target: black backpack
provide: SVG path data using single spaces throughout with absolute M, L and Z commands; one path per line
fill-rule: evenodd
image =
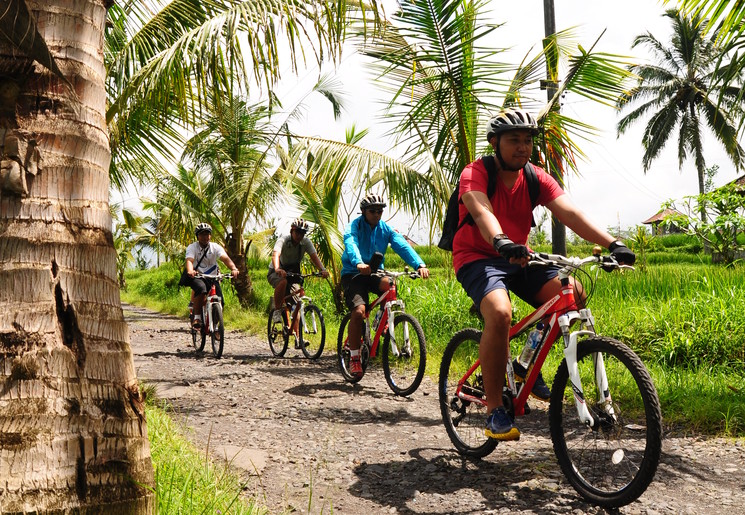
M 474 225 L 473 216 L 469 212 L 459 224 L 459 202 L 458 198 L 459 194 L 460 181 L 459 180 L 449 200 L 443 225 L 442 236 L 437 246 L 443 250 L 452 251 L 454 238 L 457 231 L 465 224 Z M 532 208 L 535 208 L 540 191 L 540 185 L 534 168 L 528 161 L 524 168 L 524 174 L 527 182 Z M 487 171 L 488 180 L 487 187 L 487 196 L 490 200 L 496 189 L 497 171 L 494 156 L 488 155 L 481 158 L 484 165 Z M 532 226 L 536 225 L 533 218 Z

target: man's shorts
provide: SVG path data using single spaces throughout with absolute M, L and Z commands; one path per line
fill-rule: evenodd
M 278 284 L 282 281 L 286 279 L 286 277 L 282 277 L 276 272 L 270 268 L 267 274 L 267 279 L 270 284 L 273 288 L 276 288 Z M 299 264 L 295 265 L 286 265 L 283 269 L 288 272 L 296 273 L 300 273 L 300 268 Z
M 536 302 L 535 297 L 542 287 L 549 281 L 558 275 L 558 267 L 552 266 L 530 266 L 522 267 L 518 264 L 512 264 L 500 257 L 475 261 L 464 265 L 458 270 L 456 276 L 468 295 L 473 301 L 476 307 L 480 307 L 483 298 L 492 291 L 498 289 L 504 289 L 515 294 L 520 298 L 534 307 L 538 307 L 540 303 Z
M 341 277 L 341 282 L 344 293 L 345 303 L 349 309 L 354 309 L 356 306 L 369 304 L 369 292 L 377 293 L 380 291 L 379 287 L 382 277 L 371 275 L 370 276 L 355 274 L 348 274 Z
M 209 279 L 201 278 L 192 278 L 189 285 L 192 289 L 195 295 L 207 294 L 213 283 L 216 285 L 216 294 L 222 298 L 221 285 L 217 282 L 213 280 Z

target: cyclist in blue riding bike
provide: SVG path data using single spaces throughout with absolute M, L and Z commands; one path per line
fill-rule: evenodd
M 429 271 L 423 261 L 403 236 L 381 219 L 386 204 L 381 195 L 367 194 L 360 203 L 361 215 L 349 224 L 344 235 L 345 248 L 342 257 L 342 269 L 341 282 L 344 292 L 345 302 L 351 313 L 348 329 L 348 338 L 350 350 L 350 373 L 359 376 L 363 373 L 360 354 L 363 321 L 370 292 L 381 293 L 389 289 L 390 281 L 387 277 L 370 276 L 379 268 L 383 268 L 383 261 L 374 271 L 370 265 L 373 255 L 378 252 L 384 255 L 389 244 L 404 261 L 417 270 L 423 279 L 429 278 Z
M 459 221 L 464 220 L 470 213 L 472 221 L 462 224 L 453 240 L 453 262 L 457 278 L 484 318 L 484 327 L 479 346 L 482 374 L 489 412 L 485 430 L 486 436 L 500 440 L 519 440 L 520 432 L 502 405 L 502 391 L 505 379 L 512 314 L 510 291 L 536 308 L 559 292 L 560 284 L 555 267 L 527 267 L 529 249 L 526 245 L 531 227 L 533 204 L 530 197 L 530 184 L 525 169 L 533 150 L 533 138 L 540 130 L 532 115 L 522 109 L 506 109 L 488 121 L 485 136 L 495 152 L 496 187 L 488 197 L 489 172 L 481 158 L 466 166 L 460 177 L 459 204 Z M 608 248 L 619 264 L 633 264 L 636 256 L 623 243 L 595 225 L 578 209 L 552 177 L 543 170 L 534 166 L 539 190 L 536 204 L 544 206 L 581 238 Z M 542 400 L 550 399 L 550 390 L 540 375 L 530 393 Z M 527 371 L 515 360 L 513 367 L 517 377 L 522 380 Z M 578 281 L 573 283 L 578 299 L 583 299 Z
M 224 263 L 230 270 L 233 278 L 237 277 L 239 271 L 222 246 L 211 241 L 212 227 L 207 223 L 201 223 L 196 226 L 195 231 L 197 241 L 189 245 L 186 250 L 186 262 L 185 269 L 190 278 L 189 285 L 193 291 L 193 298 L 194 328 L 199 329 L 202 323 L 202 309 L 212 282 L 204 278 L 195 278 L 196 273 L 211 274 L 219 273 L 218 259 Z M 216 283 L 217 294 L 222 297 L 220 284 Z

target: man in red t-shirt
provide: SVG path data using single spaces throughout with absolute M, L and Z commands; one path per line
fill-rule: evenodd
M 532 154 L 534 137 L 540 129 L 531 114 L 519 109 L 506 109 L 487 123 L 487 139 L 494 149 L 497 168 L 496 190 L 491 198 L 487 198 L 488 173 L 480 159 L 466 166 L 460 177 L 459 206 L 460 221 L 470 212 L 474 224 L 465 224 L 457 231 L 453 241 L 453 259 L 456 276 L 483 316 L 484 326 L 479 348 L 479 354 L 489 414 L 485 430 L 486 436 L 500 440 L 518 440 L 520 432 L 502 405 L 502 392 L 505 376 L 512 308 L 509 291 L 537 308 L 559 292 L 560 284 L 555 267 L 526 267 L 528 260 L 527 240 L 532 220 L 532 207 L 523 168 Z M 535 167 L 540 186 L 537 203 L 546 207 L 564 224 L 582 238 L 608 248 L 619 263 L 633 264 L 636 256 L 624 244 L 593 224 L 564 193 L 556 181 L 542 169 Z M 540 376 L 531 392 L 546 401 L 550 396 L 550 390 Z M 526 371 L 515 361 L 516 375 Z M 576 291 L 581 292 L 577 282 L 573 282 Z

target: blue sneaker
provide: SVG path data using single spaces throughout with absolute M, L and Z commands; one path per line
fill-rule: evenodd
M 544 401 L 549 401 L 551 396 L 551 390 L 547 385 L 544 380 L 540 371 L 532 388 L 531 393 L 534 397 Z M 513 360 L 512 366 L 516 381 L 523 382 L 527 374 L 527 370 L 516 360 Z
M 487 437 L 496 439 L 502 441 L 510 441 L 519 440 L 520 436 L 520 431 L 514 424 L 511 418 L 503 407 L 494 408 L 487 419 L 484 433 Z

